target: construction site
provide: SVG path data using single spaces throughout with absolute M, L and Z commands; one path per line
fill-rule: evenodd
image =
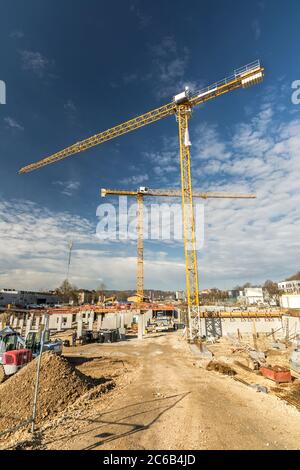
M 2 308 L 0 327 L 1 354 L 0 417 L 1 449 L 261 449 L 300 448 L 300 310 L 276 306 L 270 307 L 256 305 L 237 308 L 214 305 L 201 305 L 198 281 L 196 238 L 193 199 L 223 198 L 252 199 L 256 194 L 248 194 L 193 191 L 190 164 L 190 142 L 188 125 L 193 107 L 241 87 L 246 88 L 263 80 L 265 68 L 258 61 L 234 71 L 233 75 L 191 95 L 188 88 L 174 97 L 171 103 L 89 138 L 40 161 L 20 169 L 22 175 L 171 115 L 176 114 L 179 132 L 181 191 L 174 189 L 101 190 L 101 197 L 117 195 L 134 196 L 137 201 L 137 248 L 136 293 L 120 304 L 115 296 L 88 305 L 83 298 L 80 306 L 63 305 L 54 307 L 44 305 L 23 309 L 10 304 Z M 184 250 L 186 266 L 186 294 L 183 300 L 175 302 L 150 302 L 144 291 L 144 274 L 143 211 L 144 197 L 181 197 L 184 235 Z M 69 248 L 68 269 L 71 261 L 72 243 Z M 221 417 L 221 424 L 211 426 Z
M 78 137 L 93 127 L 90 122 L 85 128 L 74 103 L 70 99 L 61 107 L 67 117 L 66 135 L 56 145 L 54 137 L 43 147 L 44 136 L 35 131 L 36 149 L 45 148 L 46 157 L 29 160 L 25 151 L 15 175 L 22 191 L 35 189 L 45 208 L 36 222 L 36 203 L 22 204 L 16 210 L 18 223 L 5 213 L 2 229 L 7 241 L 0 274 L 0 450 L 194 451 L 209 450 L 300 450 L 300 272 L 290 275 L 297 263 L 297 237 L 280 245 L 276 237 L 288 237 L 286 228 L 279 225 L 284 216 L 276 213 L 285 204 L 274 178 L 274 204 L 266 205 L 270 190 L 264 187 L 265 167 L 257 175 L 264 199 L 260 204 L 257 186 L 246 183 L 251 177 L 251 159 L 238 161 L 238 182 L 231 177 L 235 169 L 229 160 L 249 146 L 257 166 L 262 148 L 276 159 L 269 181 L 280 172 L 279 155 L 285 144 L 276 142 L 271 150 L 270 140 L 276 133 L 275 128 L 264 138 L 264 132 L 275 111 L 266 105 L 267 97 L 274 92 L 264 81 L 273 70 L 259 60 L 254 60 L 207 86 L 198 86 L 176 70 L 185 62 L 167 68 L 168 54 L 179 54 L 180 47 L 167 35 L 159 48 L 147 44 L 153 70 L 159 62 L 160 89 L 158 93 L 151 73 L 140 79 L 133 66 L 130 75 L 101 69 L 103 85 L 111 88 L 117 102 L 108 112 L 104 104 L 100 122 L 108 127 L 86 138 Z M 246 123 L 231 125 L 224 112 L 220 121 L 232 134 L 225 144 L 217 140 L 215 123 L 197 128 L 201 139 L 207 145 L 193 144 L 193 126 L 207 114 L 212 121 L 221 108 L 239 107 L 238 99 L 242 99 Z M 48 87 L 59 78 L 55 71 L 57 64 L 25 49 L 20 51 L 23 73 L 31 73 Z M 132 92 L 125 107 L 121 87 L 145 83 L 148 77 L 161 105 L 152 108 L 149 94 L 149 112 L 135 113 Z M 96 204 L 103 204 L 103 216 L 94 233 L 87 215 L 79 216 L 79 207 L 89 215 L 89 182 L 96 170 L 81 162 L 99 158 Z M 152 176 L 143 176 L 140 152 L 146 130 L 161 126 L 163 147 L 155 164 L 154 151 L 144 149 L 149 167 L 156 165 Z M 125 223 L 111 221 L 110 209 L 121 197 L 134 204 L 134 223 L 130 226 L 128 212 Z M 255 130 L 250 132 L 250 117 L 257 96 L 251 91 L 265 88 L 260 116 L 251 118 Z M 174 205 L 163 222 L 149 210 L 151 202 Z M 221 175 L 226 165 L 228 173 L 216 180 L 205 156 L 220 152 L 223 161 L 214 164 Z M 210 265 L 206 266 L 204 232 L 210 230 L 213 242 L 224 231 L 222 243 L 211 244 Z M 129 10 L 144 32 L 147 22 L 139 2 L 133 2 Z M 128 139 L 128 153 L 136 153 L 136 161 L 124 164 L 130 176 L 124 177 L 122 140 Z M 264 240 L 265 225 L 255 222 L 255 213 L 274 224 L 274 247 L 270 235 Z M 280 251 L 291 261 L 272 273 L 272 262 Z M 286 149 L 300 140 L 292 134 L 295 124 L 283 132 Z M 47 202 L 47 192 L 59 192 L 56 213 Z M 70 83 L 89 88 L 88 80 L 79 74 L 76 80 L 72 69 Z M 8 117 L 3 120 L 15 132 L 24 132 L 25 127 Z M 147 242 L 150 234 L 166 242 L 168 249 Z M 182 237 L 163 238 L 174 221 L 173 232 L 179 227 Z M 93 243 L 98 238 L 97 248 L 106 261 L 98 267 Z M 171 264 L 169 248 L 175 241 L 179 247 Z M 12 40 L 23 40 L 23 32 L 15 30 L 9 34 Z M 167 83 L 175 69 L 176 94 Z M 225 231 L 222 221 L 227 217 L 229 204 L 234 205 Z M 85 92 L 86 114 L 94 92 Z M 293 182 L 285 191 L 293 202 L 292 191 L 298 184 Z M 254 21 L 252 25 L 257 42 L 262 33 Z M 29 214 L 23 229 L 20 222 L 26 207 Z M 206 165 L 209 170 L 200 184 L 198 179 Z M 47 126 L 54 121 L 50 115 L 43 114 Z M 176 153 L 178 162 L 170 161 L 171 148 Z M 297 210 L 292 210 L 293 225 L 297 226 Z M 146 129 L 136 146 L 135 141 L 142 127 Z M 160 169 L 165 158 L 167 170 L 161 176 Z M 206 213 L 204 229 L 204 210 L 211 203 L 215 205 Z M 212 222 L 211 217 L 219 204 L 221 208 Z M 61 223 L 68 227 L 53 235 Z M 134 269 L 134 286 L 130 269 L 132 258 Z M 67 174 L 67 179 L 60 175 L 60 165 Z M 75 141 L 63 149 L 61 142 L 71 141 Z M 120 238 L 110 232 L 114 224 Z M 72 231 L 74 219 L 80 231 Z M 101 232 L 99 228 L 104 220 L 106 229 Z M 81 171 L 86 184 L 79 183 Z M 33 113 L 33 121 L 43 120 Z M 47 237 L 53 237 L 52 245 L 48 245 Z M 250 251 L 256 243 L 261 249 Z M 67 240 L 67 255 L 62 255 Z M 213 288 L 215 278 L 220 288 Z M 233 257 L 235 269 L 230 273 Z M 103 50 L 103 63 L 108 60 Z M 94 155 L 103 148 L 102 156 Z M 240 259 L 241 252 L 250 254 Z

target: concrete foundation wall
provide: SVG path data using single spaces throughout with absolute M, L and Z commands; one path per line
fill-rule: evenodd
M 285 315 L 287 316 L 283 316 L 283 322 L 286 329 L 286 322 L 288 322 L 288 330 L 289 336 L 294 336 L 298 334 L 300 334 L 300 317 L 296 317 Z
M 49 316 L 49 329 L 53 330 L 58 329 L 58 331 L 60 331 L 66 329 L 72 328 L 72 314 L 67 314 L 63 315 L 59 314 L 53 314 Z
M 129 327 L 133 321 L 133 313 L 131 312 L 124 312 L 124 325 Z
M 234 306 L 229 306 L 219 305 L 221 306 L 215 305 L 201 305 L 200 308 L 200 312 L 220 312 L 224 311 L 226 312 L 230 312 L 234 309 L 238 309 L 240 307 Z M 255 312 L 260 311 L 258 307 L 256 306 L 247 306 L 247 311 L 251 312 Z M 267 306 L 262 309 L 267 312 L 277 310 L 277 308 Z
M 299 295 L 293 294 L 295 295 L 282 295 L 280 299 L 280 305 L 284 308 L 291 308 L 300 309 L 300 293 Z
M 241 334 L 253 334 L 253 319 L 244 319 L 236 318 L 232 319 L 228 318 L 222 318 L 221 320 L 222 336 L 225 336 L 229 334 L 237 334 L 238 328 Z M 256 318 L 255 323 L 256 333 L 271 333 L 272 329 L 277 330 L 283 326 L 282 318 Z M 202 334 L 206 334 L 206 328 L 205 319 L 201 319 Z M 278 334 L 282 335 L 284 330 L 280 330 Z
M 92 317 L 94 321 L 95 315 L 94 311 L 83 311 L 76 314 L 76 321 L 81 320 L 82 320 L 84 324 L 88 324 L 90 320 L 91 316 Z
M 129 327 L 133 321 L 134 313 L 133 311 L 121 311 L 123 312 L 109 313 L 101 314 L 97 314 L 97 329 L 112 329 L 119 328 L 125 326 Z
M 121 327 L 121 323 L 120 314 L 118 313 L 107 313 L 109 314 L 105 314 L 103 320 L 102 319 L 101 329 L 112 329 L 119 328 Z

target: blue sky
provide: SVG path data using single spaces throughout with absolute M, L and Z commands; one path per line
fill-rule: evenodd
M 141 185 L 157 188 L 180 186 L 176 120 L 171 117 L 78 155 L 26 175 L 17 175 L 19 168 L 93 134 L 168 102 L 187 85 L 198 89 L 231 74 L 234 69 L 259 58 L 267 70 L 264 82 L 253 88 L 235 91 L 208 103 L 193 112 L 190 128 L 194 188 L 210 190 L 254 191 L 259 197 L 254 201 L 209 201 L 205 203 L 205 244 L 199 255 L 200 287 L 229 287 L 248 281 L 256 283 L 269 279 L 280 280 L 299 269 L 300 190 L 298 185 L 300 132 L 299 106 L 292 103 L 292 82 L 300 79 L 299 60 L 299 2 L 295 1 L 194 1 L 183 2 L 123 0 L 107 2 L 75 0 L 13 1 L 0 1 L 0 80 L 6 81 L 7 103 L 0 106 L 1 209 L 0 230 L 0 287 L 32 288 L 53 288 L 65 278 L 67 240 L 72 237 L 74 244 L 70 280 L 80 287 L 95 288 L 101 281 L 111 288 L 135 288 L 135 243 L 116 242 L 104 243 L 95 238 L 100 187 L 133 189 Z M 185 287 L 183 245 L 148 241 L 145 245 L 145 281 L 148 288 L 178 289 Z

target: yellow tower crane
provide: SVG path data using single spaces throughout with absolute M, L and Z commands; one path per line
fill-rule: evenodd
M 137 301 L 143 302 L 144 298 L 144 231 L 143 208 L 144 196 L 157 197 L 181 197 L 181 189 L 152 189 L 144 187 L 140 187 L 139 189 L 135 190 L 101 189 L 100 193 L 102 197 L 113 195 L 135 197 L 137 201 L 137 224 L 136 228 L 137 232 L 137 259 L 136 282 L 136 297 Z M 252 199 L 256 198 L 256 194 L 245 194 L 226 192 L 202 192 L 194 189 L 192 196 L 194 198 L 210 199 L 211 198 L 218 199 L 222 198 L 233 199 Z
M 190 145 L 188 127 L 188 122 L 194 107 L 238 88 L 245 88 L 263 81 L 264 69 L 258 60 L 236 70 L 232 75 L 201 90 L 192 94 L 187 86 L 184 91 L 174 96 L 173 101 L 169 103 L 123 123 L 78 142 L 62 150 L 20 169 L 20 173 L 26 173 L 70 156 L 159 120 L 172 115 L 176 115 L 178 124 L 180 156 L 182 209 L 183 218 L 184 243 L 186 266 L 186 286 L 189 315 L 198 315 L 199 311 L 198 279 L 196 250 L 194 213 L 192 199 L 192 185 L 190 163 Z

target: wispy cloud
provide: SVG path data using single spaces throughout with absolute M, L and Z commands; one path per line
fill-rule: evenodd
M 53 62 L 48 59 L 39 52 L 37 52 L 26 50 L 22 50 L 20 53 L 22 62 L 22 66 L 23 70 L 32 71 L 36 76 L 43 77 L 48 70 L 53 66 Z
M 66 116 L 70 124 L 74 124 L 76 121 L 78 116 L 78 112 L 77 107 L 74 102 L 73 100 L 69 99 L 63 105 Z
M 80 187 L 80 183 L 81 182 L 69 180 L 71 181 L 54 181 L 53 184 L 58 186 L 59 188 L 60 186 L 60 192 L 64 195 L 68 196 L 72 196 L 79 188 Z
M 6 122 L 6 127 L 12 129 L 23 131 L 24 129 L 24 127 L 18 122 L 13 118 L 11 117 L 5 117 L 4 120 L 5 124 Z
M 64 105 L 64 109 L 69 112 L 75 113 L 77 110 L 77 109 L 74 103 L 70 98 Z
M 155 183 L 160 185 L 163 184 L 172 184 L 174 179 L 179 181 L 179 157 L 178 138 L 168 138 L 164 137 L 162 143 L 162 147 L 160 151 L 149 151 L 143 152 L 143 160 L 151 163 L 151 167 L 154 174 L 150 180 L 155 179 Z
M 24 33 L 20 30 L 15 30 L 11 32 L 9 36 L 14 39 L 20 39 L 24 37 Z
M 142 183 L 146 183 L 149 179 L 149 178 L 148 174 L 142 174 L 140 175 L 135 175 L 125 178 L 121 179 L 120 182 L 121 184 L 132 185 L 138 185 Z M 129 189 L 131 189 L 130 187 Z
M 123 80 L 124 84 L 129 84 L 134 82 L 137 81 L 138 77 L 136 73 L 132 73 L 130 74 L 126 74 L 123 76 Z
M 260 23 L 258 19 L 254 19 L 252 23 L 252 28 L 254 35 L 255 40 L 258 40 L 261 36 L 261 28 Z
M 170 97 L 174 94 L 182 90 L 185 86 L 189 86 L 193 90 L 197 85 L 189 79 L 186 78 L 187 67 L 189 62 L 190 53 L 187 47 L 178 45 L 173 36 L 164 36 L 159 43 L 151 44 L 149 47 L 150 54 L 152 58 L 152 72 L 148 76 L 156 85 L 154 89 L 156 97 L 160 99 L 161 98 Z
M 151 15 L 147 14 L 141 7 L 138 0 L 136 0 L 131 3 L 130 7 L 130 11 L 135 15 L 138 21 L 138 25 L 140 29 L 143 29 L 147 27 L 151 24 L 152 19 Z

